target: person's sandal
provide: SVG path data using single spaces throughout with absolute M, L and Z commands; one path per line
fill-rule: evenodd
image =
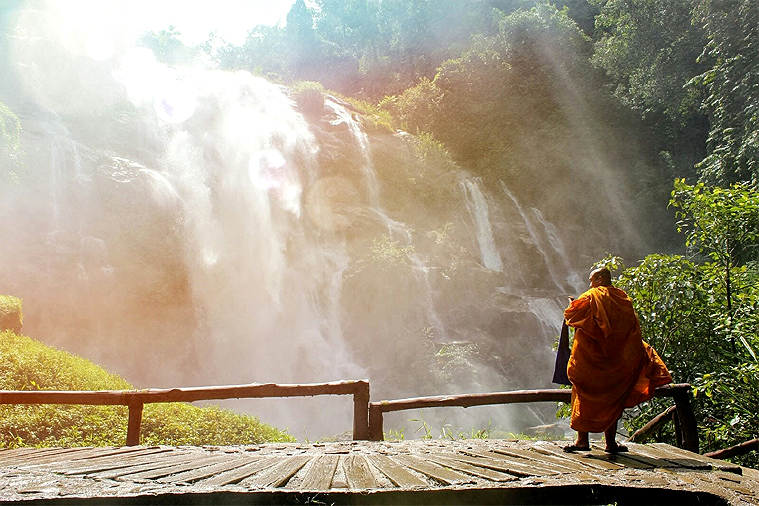
M 572 444 L 567 446 L 563 447 L 563 451 L 567 453 L 574 453 L 579 451 L 580 452 L 590 451 L 590 447 L 588 446 L 589 447 L 578 446 L 574 444 Z
M 607 447 L 604 451 L 607 453 L 612 454 L 627 452 L 629 451 L 627 447 L 623 445 L 618 444 L 611 448 Z

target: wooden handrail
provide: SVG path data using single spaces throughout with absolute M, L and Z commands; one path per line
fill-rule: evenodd
M 630 442 L 639 443 L 643 443 L 655 433 L 662 425 L 671 420 L 673 414 L 677 408 L 676 406 L 672 406 L 652 419 L 646 424 L 635 432 L 629 439 Z
M 369 384 L 368 380 L 350 380 L 336 382 L 305 384 L 255 384 L 183 388 L 107 391 L 0 391 L 0 404 L 67 404 L 90 405 L 124 405 L 129 407 L 129 416 L 126 446 L 138 445 L 143 406 L 149 403 L 186 402 L 240 398 L 296 397 L 322 395 L 354 395 L 353 439 L 364 440 L 368 439 L 368 422 Z
M 703 454 L 706 456 L 717 459 L 724 459 L 746 454 L 752 451 L 759 451 L 759 439 L 752 439 L 736 445 L 723 449 Z
M 307 384 L 257 384 L 201 387 L 111 391 L 0 391 L 0 404 L 71 404 L 94 405 L 124 405 L 130 407 L 126 445 L 131 446 L 139 444 L 143 404 L 165 402 L 187 402 L 239 398 L 285 397 L 326 395 L 354 395 L 353 437 L 357 440 L 381 440 L 383 436 L 383 413 L 388 412 L 422 408 L 455 406 L 466 407 L 482 405 L 536 402 L 571 402 L 571 390 L 563 389 L 529 390 L 425 397 L 370 402 L 370 389 L 368 380 L 350 380 L 334 382 Z M 656 388 L 655 397 L 670 397 L 674 398 L 678 433 L 682 435 L 683 447 L 697 453 L 699 445 L 696 422 L 690 403 L 690 384 L 674 384 Z
M 520 403 L 531 402 L 562 402 L 569 403 L 571 399 L 571 389 L 547 389 L 545 390 L 529 390 L 489 393 L 423 397 L 373 402 L 369 403 L 369 440 L 380 441 L 383 437 L 383 414 L 387 412 L 434 407 L 444 407 L 457 406 L 466 407 L 482 405 Z M 683 436 L 683 445 L 687 450 L 698 452 L 698 436 L 695 418 L 690 403 L 690 394 L 691 388 L 689 384 L 671 384 L 656 389 L 655 397 L 672 397 L 675 402 Z

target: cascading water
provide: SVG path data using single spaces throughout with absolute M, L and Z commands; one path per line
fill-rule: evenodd
M 182 76 L 183 87 L 194 90 L 197 102 L 193 118 L 167 127 L 162 172 L 148 171 L 156 194 L 163 194 L 162 201 L 176 195 L 183 219 L 186 269 L 198 320 L 204 370 L 197 378 L 200 383 L 280 382 L 285 383 L 329 381 L 366 376 L 364 370 L 353 363 L 343 341 L 338 304 L 342 275 L 349 261 L 343 241 L 317 237 L 309 230 L 311 221 L 301 207 L 302 181 L 319 177 L 313 173 L 318 150 L 308 126 L 281 88 L 247 74 L 193 72 Z M 275 412 L 266 412 L 267 420 L 286 427 L 295 417 L 280 405 Z M 320 424 L 316 416 L 309 428 L 316 431 L 334 430 L 334 416 Z M 171 108 L 171 96 L 160 101 L 164 113 Z M 350 424 L 348 412 L 342 423 Z
M 562 244 L 554 238 L 555 234 L 555 227 L 552 231 L 547 228 L 547 223 L 539 212 L 534 214 L 542 227 L 538 228 L 533 221 L 527 214 L 504 182 L 500 180 L 500 183 L 504 193 L 511 201 L 521 217 L 531 239 L 533 244 L 538 251 L 550 276 L 551 279 L 557 289 L 567 291 L 567 293 L 574 293 L 575 287 L 572 283 L 569 283 L 561 277 L 557 269 L 553 256 L 557 254 L 567 268 L 567 272 L 573 272 L 568 267 L 568 263 L 564 249 Z
M 567 261 L 556 229 L 536 210 L 525 212 L 508 193 L 489 192 L 480 178 L 462 174 L 450 159 L 420 158 L 409 135 L 364 128 L 361 117 L 338 99 L 326 96 L 322 110 L 307 110 L 288 89 L 247 74 L 165 68 L 140 51 L 126 56 L 114 75 L 118 83 L 119 120 L 98 137 L 63 127 L 71 118 L 62 117 L 48 140 L 49 158 L 38 163 L 47 178 L 55 170 L 54 213 L 47 212 L 45 255 L 25 255 L 50 266 L 45 272 L 55 280 L 31 296 L 19 293 L 29 304 L 29 326 L 37 336 L 97 361 L 142 388 L 256 382 L 304 383 L 367 377 L 372 383 L 372 399 L 547 386 L 552 356 L 550 349 L 562 309 L 551 293 L 563 288 Z M 321 398 L 304 402 L 285 400 L 234 404 L 298 436 L 304 424 L 310 437 L 335 434 L 350 427 L 350 399 L 339 409 L 324 408 L 333 401 Z M 538 420 L 534 409 L 521 418 L 494 406 L 460 413 L 424 414 L 429 423 L 472 416 L 463 429 L 494 424 L 515 431 Z M 552 277 L 526 272 L 544 270 L 534 262 L 537 247 Z M 403 412 L 396 417 L 401 425 L 412 415 Z M 25 280 L 16 286 L 35 285 Z
M 541 211 L 534 207 L 530 207 L 531 210 L 544 231 L 547 240 L 552 249 L 557 255 L 560 261 L 560 267 L 563 267 L 566 277 L 564 286 L 570 289 L 582 286 L 582 280 L 575 270 L 571 266 L 563 243 L 556 227 L 545 219 Z
M 343 124 L 347 125 L 360 150 L 360 169 L 363 174 L 368 196 L 368 205 L 374 208 L 379 207 L 379 188 L 371 157 L 368 137 L 359 123 L 353 117 L 350 111 L 344 106 L 335 101 L 332 97 L 325 98 L 325 105 L 331 109 L 336 115 L 337 119 L 331 121 L 331 125 L 336 125 Z
M 482 262 L 485 267 L 494 271 L 503 272 L 503 266 L 501 258 L 495 243 L 489 217 L 488 205 L 480 186 L 481 181 L 478 177 L 461 180 L 460 185 L 466 196 L 467 208 L 474 222 L 476 230 L 476 235 L 480 251 Z

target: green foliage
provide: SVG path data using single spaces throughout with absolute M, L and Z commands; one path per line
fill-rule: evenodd
M 138 40 L 139 44 L 151 50 L 158 61 L 171 65 L 188 65 L 199 52 L 199 48 L 193 47 L 189 47 L 182 42 L 179 38 L 182 34 L 171 24 L 168 29 L 159 32 L 149 31 L 143 33 Z
M 688 186 L 683 179 L 675 180 L 675 187 L 672 193 L 671 205 L 677 208 L 676 216 L 681 220 L 678 224 L 678 231 L 686 234 L 686 245 L 693 248 L 723 266 L 728 267 L 750 259 L 756 259 L 757 247 L 756 243 L 759 236 L 759 192 L 744 183 L 734 183 L 729 188 L 707 187 L 703 182 Z
M 759 185 L 759 89 L 759 14 L 759 3 L 754 0 L 701 0 L 694 20 L 704 28 L 708 38 L 702 59 L 711 63 L 710 68 L 693 81 L 705 88 L 704 106 L 710 118 L 710 130 L 707 142 L 709 153 L 699 166 L 704 179 L 713 184 L 722 184 L 739 181 L 750 181 Z
M 8 295 L 0 295 L 0 331 L 5 330 L 10 330 L 15 333 L 19 333 L 22 327 L 23 321 L 22 300 L 16 297 Z
M 299 107 L 308 115 L 319 115 L 324 110 L 324 87 L 319 83 L 308 81 L 300 81 L 291 86 L 294 98 Z
M 0 447 L 33 446 L 122 446 L 126 439 L 128 409 L 122 406 L 37 405 L 0 405 Z M 0 389 L 9 390 L 130 390 L 135 388 L 118 376 L 109 373 L 87 360 L 47 346 L 35 340 L 9 332 L 0 332 Z M 192 445 L 217 444 L 248 444 L 272 441 L 294 441 L 290 435 L 260 422 L 257 418 L 213 407 L 202 408 L 180 403 L 146 405 L 143 414 L 141 443 L 148 444 Z
M 706 42 L 704 31 L 692 23 L 692 14 L 695 4 L 694 0 L 610 0 L 603 3 L 596 19 L 596 29 L 601 33 L 595 45 L 592 61 L 607 72 L 615 87 L 614 93 L 628 106 L 655 121 L 661 122 L 658 126 L 671 136 L 699 115 L 699 98 L 696 89 L 685 85 L 704 70 L 697 60 Z
M 644 338 L 656 349 L 672 373 L 675 381 L 691 383 L 694 388 L 695 410 L 702 442 L 702 451 L 718 450 L 754 438 L 759 431 L 759 420 L 754 414 L 759 401 L 759 360 L 759 264 L 754 260 L 759 192 L 743 185 L 734 185 L 727 189 L 721 188 L 708 189 L 703 185 L 688 186 L 682 181 L 676 181 L 673 202 L 681 219 L 680 230 L 687 233 L 687 242 L 698 255 L 692 259 L 677 255 L 650 254 L 636 267 L 624 269 L 615 283 L 631 297 L 639 318 Z M 626 425 L 633 431 L 665 409 L 665 400 L 655 399 L 640 406 Z M 753 453 L 736 459 L 741 463 L 755 467 L 759 462 L 759 455 Z M 670 428 L 664 437 L 674 438 Z
M 446 439 L 454 441 L 460 439 L 489 439 L 493 430 L 491 427 L 491 422 L 488 422 L 487 428 L 480 428 L 472 427 L 467 430 L 461 427 L 457 427 L 443 420 L 437 439 Z M 432 426 L 429 425 L 424 418 L 422 410 L 418 418 L 409 419 L 409 421 L 419 423 L 419 427 L 415 430 L 415 434 L 421 433 L 421 439 L 434 439 Z M 385 437 L 386 440 L 393 440 L 390 438 L 404 439 L 402 428 L 400 432 L 391 430 Z
M 442 99 L 442 91 L 433 82 L 426 78 L 422 78 L 418 84 L 405 90 L 400 95 L 386 96 L 379 104 L 380 108 L 388 111 L 400 121 L 402 128 L 417 133 L 435 130 L 436 111 Z
M 351 105 L 362 114 L 362 117 L 370 122 L 375 129 L 382 130 L 388 133 L 394 133 L 396 130 L 394 126 L 395 120 L 391 114 L 387 111 L 382 109 L 378 106 L 365 101 L 350 97 L 342 97 Z

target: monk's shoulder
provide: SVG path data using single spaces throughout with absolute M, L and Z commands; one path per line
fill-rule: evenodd
M 613 297 L 623 299 L 630 300 L 629 296 L 622 289 L 612 286 L 608 286 L 610 287 L 604 287 L 608 289 L 608 294 Z

